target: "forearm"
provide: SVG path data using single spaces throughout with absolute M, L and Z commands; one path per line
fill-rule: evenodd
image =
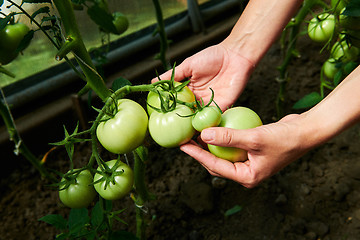
M 360 99 L 359 95 L 360 91 L 360 67 L 358 67 L 336 88 L 322 101 L 317 105 L 308 111 L 302 114 L 303 123 L 302 126 L 304 128 L 303 133 L 304 133 L 303 138 L 307 140 L 305 142 L 309 147 L 316 146 L 327 141 L 353 125 L 360 120 Z
M 228 49 L 239 54 L 255 65 L 259 62 L 273 43 L 277 40 L 284 28 L 299 8 L 303 0 L 250 0 L 247 6 L 229 36 L 224 40 L 222 44 L 226 45 Z

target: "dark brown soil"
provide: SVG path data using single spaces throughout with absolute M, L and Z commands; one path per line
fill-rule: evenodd
M 150 145 L 150 159 L 147 170 L 147 179 L 150 191 L 158 198 L 145 206 L 149 239 L 227 240 L 304 239 L 312 240 L 319 239 L 354 240 L 360 238 L 360 126 L 355 126 L 329 142 L 313 150 L 257 187 L 250 190 L 230 181 L 212 178 L 199 163 L 177 149 L 162 149 L 154 145 Z M 59 203 L 57 192 L 49 189 L 27 162 L 19 162 L 23 164 L 9 176 L 1 179 L 0 239 L 53 239 L 58 232 L 55 228 L 37 220 L 48 214 L 62 214 L 66 217 L 70 211 Z M 260 115 L 265 123 L 274 122 L 275 112 L 274 103 L 279 84 L 275 81 L 278 73 L 275 67 L 281 63 L 280 50 L 278 46 L 274 46 L 257 68 L 238 104 L 252 108 Z M 324 57 L 318 53 L 319 49 L 305 38 L 300 41 L 299 47 L 302 57 L 294 61 L 290 69 L 291 80 L 287 88 L 287 100 L 286 113 L 295 112 L 290 108 L 294 102 L 310 91 L 317 90 L 320 67 Z M 119 228 L 135 232 L 134 203 L 128 198 L 114 203 L 118 209 L 128 208 L 121 216 L 129 225 L 120 224 Z M 57 150 L 49 156 L 50 165 L 58 170 L 65 172 L 68 166 L 64 151 Z M 87 144 L 76 147 L 76 164 L 80 165 L 86 161 L 90 154 Z M 235 206 L 240 206 L 241 210 L 231 216 L 225 216 L 225 212 Z

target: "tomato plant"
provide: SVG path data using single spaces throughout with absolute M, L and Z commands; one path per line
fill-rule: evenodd
M 154 111 L 150 116 L 149 123 L 149 132 L 154 141 L 161 146 L 168 148 L 179 146 L 189 141 L 193 137 L 195 130 L 192 125 L 192 117 L 188 117 L 194 113 L 188 106 L 178 104 L 175 109 L 165 113 L 161 112 Z
M 158 93 L 151 91 L 148 93 L 147 100 L 147 109 L 149 116 L 155 111 L 152 107 L 159 108 L 161 103 Z M 190 103 L 195 101 L 195 97 L 191 90 L 186 86 L 181 89 L 181 90 L 177 92 L 177 99 L 181 101 Z M 158 87 L 157 89 L 160 93 L 161 94 L 170 94 L 165 91 L 160 88 L 162 87 Z M 182 83 L 178 82 L 174 82 L 174 88 L 178 87 Z
M 345 63 L 357 60 L 357 59 L 359 55 L 359 48 L 356 47 L 351 45 L 351 44 L 344 40 L 343 40 L 335 43 L 331 49 L 331 57 L 337 60 L 340 60 Z
M 100 166 L 98 167 L 97 172 L 94 176 L 94 187 L 101 197 L 107 200 L 117 200 L 122 198 L 131 191 L 134 183 L 134 175 L 132 169 L 126 164 L 120 161 L 116 160 L 110 160 L 105 163 L 108 169 L 102 170 Z
M 127 17 L 123 14 L 119 12 L 115 12 L 114 14 L 113 12 L 113 24 L 115 25 L 117 32 L 117 34 L 121 34 L 127 30 L 129 26 L 129 22 Z
M 244 107 L 235 107 L 227 110 L 223 113 L 221 121 L 218 127 L 223 127 L 235 129 L 248 129 L 257 127 L 263 124 L 259 116 L 252 110 L 248 108 Z M 228 160 L 233 162 L 240 161 L 245 161 L 247 158 L 247 152 L 243 149 L 232 147 L 225 147 L 208 144 L 209 151 L 216 156 L 220 158 Z
M 334 15 L 326 13 L 323 13 L 311 19 L 308 25 L 308 34 L 311 39 L 316 42 L 323 43 L 329 41 L 332 37 L 335 31 L 335 19 Z
M 128 153 L 136 148 L 142 144 L 146 135 L 147 131 L 148 121 L 148 117 L 145 111 L 142 106 L 134 101 L 127 99 L 121 99 L 117 101 L 117 111 L 113 117 L 105 116 L 103 121 L 98 125 L 96 132 L 97 138 L 104 148 L 113 153 L 120 154 Z
M 93 182 L 93 177 L 89 170 L 83 170 L 77 173 L 78 169 L 74 169 L 73 171 L 69 171 L 70 175 L 65 175 L 62 179 L 60 183 L 59 189 L 59 197 L 62 203 L 67 206 L 71 208 L 84 208 L 88 207 L 95 197 L 96 193 L 92 184 Z
M 344 9 L 349 2 L 349 0 L 331 0 L 331 7 L 333 8 L 335 13 L 339 14 L 342 10 L 343 9 Z
M 6 65 L 12 61 L 17 57 L 19 52 L 17 50 L 21 42 L 25 36 L 30 30 L 28 26 L 22 23 L 17 23 L 13 24 L 8 24 L 1 30 L 0 31 L 0 62 L 2 65 Z
M 219 125 L 221 121 L 221 116 L 222 114 L 220 110 L 217 106 L 208 106 L 204 108 L 203 108 L 194 115 L 192 119 L 192 125 L 197 131 L 201 132 L 203 129 L 211 127 L 215 127 Z

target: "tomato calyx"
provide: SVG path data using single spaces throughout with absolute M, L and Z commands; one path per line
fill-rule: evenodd
M 58 183 L 56 183 L 50 186 L 57 186 L 59 187 L 59 191 L 65 190 L 66 189 L 73 184 L 77 184 L 77 179 L 81 172 L 87 169 L 88 168 L 82 168 L 80 169 L 72 169 L 68 171 L 68 172 L 64 174 L 60 174 L 62 178 L 62 180 Z
M 94 185 L 104 181 L 105 181 L 104 188 L 105 191 L 111 182 L 113 184 L 115 185 L 116 183 L 115 177 L 119 176 L 125 173 L 125 172 L 122 168 L 119 172 L 118 168 L 122 162 L 118 159 L 115 164 L 111 168 L 106 164 L 99 164 L 101 171 L 95 171 L 99 174 L 103 176 L 92 184 Z

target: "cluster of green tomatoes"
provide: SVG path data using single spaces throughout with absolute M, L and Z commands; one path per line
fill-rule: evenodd
M 198 133 L 206 128 L 219 126 L 237 129 L 245 129 L 252 128 L 262 125 L 260 118 L 254 111 L 245 107 L 236 107 L 230 108 L 223 113 L 218 106 L 214 104 L 213 98 L 206 104 L 202 101 L 198 101 L 190 89 L 183 83 L 168 81 L 168 83 L 157 85 L 154 90 L 148 93 L 146 110 L 136 101 L 124 98 L 116 100 L 110 110 L 111 114 L 106 114 L 97 126 L 96 135 L 100 144 L 111 153 L 122 154 L 130 153 L 143 144 L 148 135 L 152 140 L 162 147 L 167 148 L 177 147 L 190 141 Z M 86 207 L 93 201 L 97 192 L 103 199 L 114 200 L 120 199 L 126 195 L 132 190 L 134 182 L 134 174 L 131 167 L 119 160 L 106 161 L 104 166 L 99 166 L 93 178 L 89 170 L 83 170 L 76 174 L 72 173 L 67 176 L 74 181 L 64 180 L 59 192 L 61 201 L 66 205 L 73 208 Z M 247 160 L 247 152 L 237 148 L 208 145 L 208 150 L 216 156 L 233 162 Z
M 330 50 L 330 55 L 323 65 L 322 70 L 326 77 L 331 80 L 336 79 L 340 80 L 350 73 L 358 64 L 355 62 L 358 60 L 360 53 L 360 16 L 355 15 L 350 10 L 349 0 L 331 0 L 331 9 L 320 13 L 311 19 L 308 25 L 308 36 L 315 42 L 323 44 L 332 44 Z

